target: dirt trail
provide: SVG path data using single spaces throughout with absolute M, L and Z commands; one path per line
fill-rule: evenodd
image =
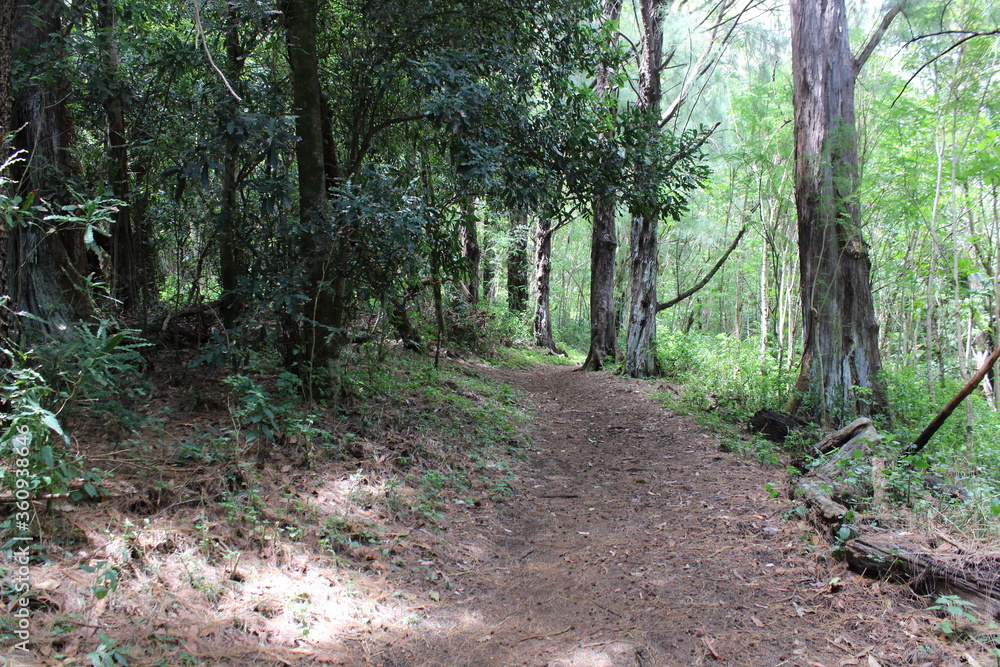
M 461 565 L 448 574 L 455 591 L 427 610 L 423 622 L 412 630 L 383 639 L 382 648 L 369 654 L 367 664 L 465 666 L 510 665 L 586 666 L 789 665 L 807 667 L 843 665 L 954 664 L 922 647 L 926 622 L 899 592 L 849 574 L 836 563 L 820 564 L 802 524 L 782 520 L 787 503 L 767 498 L 764 482 L 782 482 L 783 470 L 759 466 L 720 452 L 716 443 L 690 421 L 642 395 L 650 385 L 600 374 L 584 374 L 556 366 L 519 372 L 495 372 L 501 380 L 530 392 L 537 409 L 531 432 L 533 450 L 512 500 L 489 511 L 461 513 L 446 526 L 451 553 L 436 555 Z

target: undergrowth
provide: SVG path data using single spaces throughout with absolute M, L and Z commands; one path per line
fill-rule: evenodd
M 994 541 L 1000 537 L 1000 449 L 995 444 L 1000 438 L 1000 415 L 982 390 L 975 392 L 946 422 L 920 456 L 903 456 L 903 451 L 962 386 L 960 378 L 928 384 L 926 369 L 887 363 L 883 374 L 889 395 L 889 413 L 875 421 L 881 437 L 876 454 L 887 458 L 886 480 L 891 498 L 925 521 L 972 539 Z M 699 421 L 719 436 L 723 448 L 771 465 L 798 456 L 809 444 L 789 439 L 782 446 L 747 432 L 747 419 L 760 408 L 782 409 L 798 371 L 767 353 L 761 354 L 759 339 L 741 339 L 724 334 L 661 332 L 658 341 L 658 353 L 669 389 L 661 393 L 661 399 L 675 409 L 694 414 Z M 858 460 L 845 475 L 870 479 L 870 462 Z
M 306 402 L 301 380 L 266 355 L 253 355 L 237 370 L 194 364 L 199 354 L 155 353 L 152 371 L 143 355 L 147 350 L 135 332 L 101 327 L 17 358 L 6 379 L 7 408 L 0 496 L 12 502 L 18 486 L 16 436 L 27 429 L 33 439 L 26 488 L 32 499 L 55 493 L 66 500 L 32 504 L 35 512 L 27 531 L 10 515 L 3 529 L 0 573 L 7 581 L 18 566 L 17 534 L 46 535 L 45 543 L 34 540 L 29 563 L 34 581 L 51 582 L 40 599 L 34 591 L 32 641 L 59 659 L 132 660 L 134 656 L 170 661 L 184 641 L 184 624 L 220 608 L 239 608 L 240 625 L 219 629 L 236 646 L 245 632 L 259 633 L 261 627 L 305 638 L 326 612 L 315 591 L 280 565 L 288 559 L 322 563 L 348 582 L 355 573 L 398 571 L 418 578 L 435 600 L 448 593 L 448 583 L 427 565 L 426 543 L 449 512 L 471 511 L 512 494 L 513 468 L 526 450 L 524 401 L 515 391 L 488 378 L 473 361 L 447 360 L 435 370 L 432 357 L 385 346 L 352 347 L 341 360 L 338 395 L 322 401 Z M 93 613 L 99 602 L 107 624 L 105 635 L 80 634 L 76 620 Z M 261 603 L 260 571 L 286 583 Z M 185 664 L 228 664 L 188 650 Z M 0 638 L 16 641 L 17 624 L 0 619 Z M 15 589 L 1 591 L 7 607 L 24 596 Z M 156 624 L 172 614 L 174 619 L 164 628 Z

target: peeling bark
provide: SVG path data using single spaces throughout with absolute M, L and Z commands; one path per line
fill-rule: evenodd
M 552 325 L 550 311 L 550 295 L 551 255 L 552 237 L 551 218 L 544 214 L 539 216 L 535 232 L 536 246 L 535 279 L 535 305 L 533 321 L 533 331 L 535 344 L 548 350 L 554 354 L 565 354 L 555 343 L 552 332 Z
M 524 229 L 527 223 L 526 217 L 522 212 L 511 217 L 511 247 L 508 255 L 507 268 L 508 308 L 514 312 L 523 312 L 527 311 L 528 293 L 528 240 Z
M 633 212 L 630 237 L 631 253 L 630 312 L 626 340 L 625 373 L 633 378 L 659 375 L 659 364 L 655 352 L 656 330 L 658 258 L 659 253 L 657 233 L 658 217 L 650 212 Z M 641 0 L 641 10 L 643 37 L 640 67 L 638 104 L 655 122 L 650 131 L 655 131 L 662 97 L 660 82 L 663 37 L 660 14 L 661 0 Z M 640 169 L 636 179 L 651 178 Z
M 474 309 L 479 308 L 480 294 L 480 277 L 481 251 L 478 238 L 477 221 L 474 211 L 474 203 L 470 200 L 463 206 L 462 221 L 459 227 L 460 240 L 465 266 L 466 278 L 462 283 L 461 287 L 466 304 Z
M 878 345 L 878 329 L 871 293 L 871 261 L 861 228 L 860 211 L 856 195 L 858 176 L 854 100 L 856 64 L 850 50 L 844 1 L 791 0 L 796 157 L 796 185 L 804 344 L 802 375 L 797 390 L 808 384 L 808 398 L 813 399 L 816 416 L 826 425 L 839 425 L 859 415 L 875 415 L 883 410 L 887 399 L 879 374 L 882 368 Z
M 594 199 L 591 245 L 590 318 L 590 349 L 581 370 L 601 370 L 609 359 L 613 361 L 618 356 L 617 333 L 617 316 L 614 298 L 616 252 L 618 243 L 616 225 L 616 199 L 613 193 Z M 600 99 L 613 98 L 617 105 L 617 90 L 609 87 L 609 80 L 613 73 L 607 68 L 602 68 L 598 71 L 595 83 L 595 92 Z M 605 0 L 602 18 L 602 25 L 618 21 L 621 11 L 621 0 Z M 616 48 L 619 40 L 617 31 L 609 48 Z

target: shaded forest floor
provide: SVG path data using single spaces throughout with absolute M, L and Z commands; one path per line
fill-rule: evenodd
M 654 384 L 551 365 L 511 371 L 449 361 L 520 390 L 531 409 L 526 455 L 509 473 L 496 478 L 510 493 L 496 494 L 484 477 L 420 505 L 416 491 L 378 474 L 401 443 L 366 443 L 357 462 L 338 463 L 299 475 L 300 461 L 275 454 L 256 464 L 260 501 L 228 512 L 260 511 L 260 524 L 291 526 L 293 514 L 325 527 L 319 535 L 241 535 L 231 521 L 204 511 L 211 497 L 154 496 L 150 478 L 122 496 L 130 501 L 62 509 L 59 519 L 76 532 L 75 540 L 50 549 L 47 563 L 33 568 L 36 652 L 6 654 L 12 665 L 161 664 L 460 666 L 522 665 L 560 667 L 712 665 L 801 667 L 992 664 L 976 643 L 952 643 L 935 629 L 942 621 L 904 587 L 865 579 L 847 571 L 795 516 L 788 501 L 770 498 L 763 484 L 784 485 L 784 468 L 761 466 L 719 451 L 718 443 L 686 416 L 674 414 L 651 396 Z M 99 600 L 89 593 L 110 565 L 119 577 L 114 591 Z M 213 469 L 184 464 L 211 490 Z M 426 512 L 392 511 L 403 501 Z M 473 402 L 493 399 L 456 388 Z M 134 461 L 133 477 L 144 469 Z

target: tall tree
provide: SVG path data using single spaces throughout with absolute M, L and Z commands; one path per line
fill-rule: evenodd
M 631 258 L 630 305 L 629 319 L 626 339 L 625 372 L 633 377 L 658 375 L 658 361 L 655 353 L 657 298 L 658 255 L 659 251 L 657 234 L 658 212 L 648 206 L 633 211 L 630 235 Z M 658 132 L 661 100 L 661 75 L 663 60 L 663 36 L 660 12 L 663 4 L 662 0 L 640 0 L 640 14 L 642 37 L 637 105 L 646 124 L 646 131 L 653 135 Z M 649 189 L 653 175 L 642 164 L 635 171 L 640 190 Z
M 687 207 L 687 192 L 701 185 L 708 172 L 704 166 L 696 164 L 701 157 L 701 148 L 717 127 L 682 130 L 676 136 L 665 130 L 666 125 L 681 126 L 679 112 L 689 102 L 694 84 L 713 70 L 719 59 L 719 52 L 729 44 L 743 16 L 755 3 L 737 5 L 735 14 L 729 15 L 735 4 L 729 0 L 717 3 L 704 16 L 706 44 L 678 83 L 676 96 L 663 110 L 661 75 L 677 53 L 675 48 L 665 57 L 663 51 L 663 16 L 667 0 L 639 0 L 641 41 L 636 109 L 638 120 L 633 120 L 638 131 L 638 144 L 630 197 L 631 230 L 629 322 L 626 337 L 625 372 L 635 378 L 659 373 L 656 352 L 657 277 L 659 261 L 658 228 L 660 216 L 666 214 L 677 220 Z M 686 3 L 680 2 L 674 5 L 678 10 Z
M 857 416 L 881 412 L 886 406 L 885 388 L 879 376 L 882 367 L 871 287 L 871 261 L 861 227 L 860 210 L 857 199 L 858 169 L 854 92 L 857 75 L 902 6 L 902 1 L 888 14 L 856 59 L 851 53 L 844 0 L 791 0 L 791 16 L 796 172 L 796 190 L 804 345 L 800 374 L 790 408 L 796 408 L 805 394 L 816 402 L 812 409 L 823 423 L 836 426 Z
M 556 344 L 553 336 L 550 305 L 551 288 L 550 283 L 552 266 L 551 261 L 552 237 L 558 226 L 552 227 L 553 218 L 550 211 L 544 211 L 538 218 L 535 233 L 535 304 L 533 320 L 533 332 L 535 345 L 545 348 L 554 354 L 565 354 Z
M 227 133 L 227 144 L 223 162 L 221 190 L 221 208 L 218 225 L 219 273 L 221 290 L 220 309 L 224 325 L 228 330 L 236 327 L 243 305 L 239 292 L 241 279 L 245 277 L 247 270 L 247 248 L 239 239 L 242 224 L 241 211 L 238 200 L 239 191 L 238 158 L 240 150 L 239 145 L 231 133 Z M 230 95 L 225 105 L 230 119 L 238 115 L 239 109 L 234 97 L 242 92 L 241 77 L 248 53 L 240 34 L 240 24 L 242 4 L 234 0 L 228 0 L 225 29 L 226 75 L 235 95 Z
M 60 68 L 45 69 L 46 59 L 66 56 L 62 37 L 61 3 L 56 0 L 41 0 L 37 2 L 18 2 L 13 27 L 13 48 L 28 65 L 13 102 L 12 127 L 18 128 L 13 147 L 24 151 L 25 160 L 14 169 L 19 191 L 23 196 L 35 191 L 51 208 L 69 204 L 69 187 L 80 173 L 80 165 L 70 148 L 75 134 L 68 107 L 69 89 Z M 82 283 L 89 272 L 83 227 L 72 222 L 58 222 L 54 226 L 24 225 L 14 231 L 9 260 L 11 264 L 11 293 L 15 309 L 34 317 L 22 318 L 21 327 L 51 334 L 69 330 L 76 321 L 90 316 L 94 307 Z
M 471 197 L 463 198 L 459 231 L 461 248 L 466 276 L 461 286 L 464 300 L 468 306 L 474 309 L 479 307 L 481 283 L 480 279 L 481 251 L 478 233 L 478 220 L 475 214 L 475 206 L 474 201 Z
M 321 238 L 327 213 L 327 188 L 323 136 L 323 107 L 317 38 L 319 0 L 286 0 L 282 3 L 288 58 L 291 71 L 291 85 L 293 112 L 296 116 L 296 132 L 299 138 L 296 148 L 296 161 L 298 169 L 300 252 L 306 257 L 310 295 L 303 314 L 306 322 L 303 340 L 305 359 L 311 366 L 322 366 L 336 357 L 337 338 L 343 325 L 343 310 L 335 302 L 335 287 L 330 284 L 336 280 L 335 253 L 329 244 L 315 241 L 317 237 Z
M 609 358 L 613 360 L 617 355 L 617 322 L 614 298 L 615 274 L 615 257 L 618 243 L 616 225 L 616 212 L 617 204 L 614 192 L 610 191 L 594 198 L 591 240 L 590 299 L 590 346 L 587 357 L 581 370 L 601 370 Z M 608 51 L 617 50 L 620 34 L 617 25 L 621 12 L 622 0 L 605 0 L 601 22 L 607 33 L 606 42 Z M 594 87 L 595 93 L 614 114 L 617 110 L 617 92 L 612 83 L 613 72 L 611 66 L 602 63 L 598 69 Z M 614 138 L 602 133 L 598 139 L 610 141 Z M 609 124 L 607 132 L 613 132 L 613 124 Z
M 528 249 L 527 212 L 519 211 L 511 214 L 510 219 L 510 244 L 507 260 L 507 274 L 508 306 L 511 311 L 524 313 L 527 309 L 529 286 L 528 274 L 529 270 Z
M 6 138 L 11 131 L 11 104 L 12 96 L 11 75 L 13 60 L 12 30 L 14 18 L 15 0 L 0 0 L 0 145 L 4 153 L 0 156 L 0 165 L 8 159 Z M 0 225 L 0 340 L 5 340 L 9 335 L 13 321 L 8 287 L 9 271 L 8 257 L 9 251 L 9 235 L 5 225 Z M 1 368 L 9 361 L 4 354 L 0 361 Z M 0 177 L 7 177 L 6 173 L 0 173 Z
M 102 33 L 103 58 L 108 82 L 107 93 L 103 102 L 107 120 L 107 149 L 109 161 L 109 178 L 115 198 L 123 203 L 113 211 L 113 221 L 110 232 L 110 290 L 113 297 L 118 300 L 124 310 L 128 310 L 136 306 L 139 294 L 138 251 L 132 220 L 132 198 L 129 171 L 129 155 L 126 131 L 123 86 L 119 72 L 120 68 L 119 41 L 117 19 L 113 0 L 99 0 L 97 4 L 98 25 Z

